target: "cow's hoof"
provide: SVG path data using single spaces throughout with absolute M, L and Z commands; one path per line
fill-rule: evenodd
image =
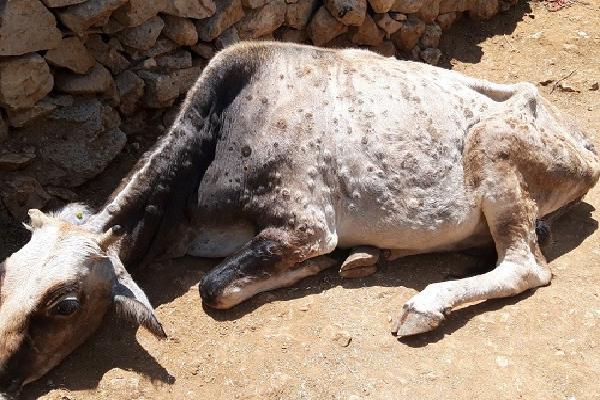
M 410 336 L 430 331 L 438 327 L 444 319 L 444 315 L 440 312 L 422 311 L 417 310 L 412 304 L 405 304 L 401 316 L 396 320 L 392 329 L 392 333 L 398 337 Z
M 371 275 L 377 271 L 377 264 L 380 254 L 380 250 L 374 247 L 366 246 L 359 246 L 361 247 L 354 248 L 351 253 L 342 264 L 339 273 L 343 278 L 359 278 Z

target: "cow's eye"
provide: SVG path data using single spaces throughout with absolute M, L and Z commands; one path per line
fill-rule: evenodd
M 52 310 L 52 315 L 63 316 L 70 316 L 80 309 L 80 304 L 77 298 L 73 297 L 69 297 L 62 300 L 55 305 Z

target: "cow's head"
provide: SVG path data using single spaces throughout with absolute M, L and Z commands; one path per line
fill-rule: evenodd
M 62 360 L 98 328 L 106 312 L 114 306 L 119 313 L 132 321 L 144 326 L 157 336 L 164 337 L 164 333 L 144 293 L 133 281 L 123 266 L 112 245 L 118 239 L 113 229 L 100 234 L 85 225 L 85 212 L 68 207 L 57 214 L 47 215 L 38 210 L 29 210 L 30 222 L 26 227 L 33 232 L 30 241 L 23 247 L 0 264 L 0 398 L 16 394 L 24 384 L 38 379 Z

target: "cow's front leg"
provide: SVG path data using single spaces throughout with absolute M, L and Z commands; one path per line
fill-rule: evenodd
M 206 275 L 200 285 L 200 293 L 204 303 L 211 307 L 223 309 L 230 308 L 259 293 L 278 288 L 290 286 L 304 278 L 318 273 L 323 270 L 334 266 L 337 261 L 323 255 L 334 250 L 337 243 L 336 237 L 315 227 L 297 231 L 281 228 L 272 228 L 264 230 L 234 254 L 226 259 L 218 266 Z
M 483 211 L 498 251 L 498 263 L 496 269 L 484 274 L 453 281 L 431 284 L 405 304 L 391 332 L 400 336 L 414 335 L 435 329 L 453 308 L 462 304 L 489 299 L 513 296 L 528 289 L 548 284 L 551 279 L 551 273 L 541 252 L 537 241 L 535 220 L 538 209 L 521 188 L 516 177 L 505 177 L 504 190 L 496 188 L 494 194 L 483 199 Z

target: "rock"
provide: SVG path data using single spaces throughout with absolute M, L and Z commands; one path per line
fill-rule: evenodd
M 163 20 L 158 16 L 154 16 L 141 25 L 137 27 L 125 29 L 117 34 L 117 36 L 122 44 L 140 50 L 147 50 L 154 46 L 158 37 L 160 34 L 164 26 Z
M 394 4 L 391 6 L 390 11 L 403 13 L 406 14 L 410 14 L 418 12 L 424 4 L 426 0 L 395 0 Z
M 40 209 L 44 207 L 51 198 L 43 189 L 37 180 L 28 176 L 17 176 L 0 185 L 0 193 L 2 201 L 12 216 L 18 220 L 26 220 L 28 210 L 34 208 Z
M 286 9 L 285 0 L 273 0 L 259 9 L 253 10 L 246 14 L 236 25 L 240 39 L 254 39 L 271 33 L 284 24 Z
M 17 128 L 22 127 L 39 118 L 50 113 L 56 109 L 56 105 L 50 98 L 44 98 L 36 103 L 33 107 L 27 109 L 17 110 L 7 110 L 8 119 L 11 126 Z
M 439 6 L 439 13 L 441 14 L 453 12 L 460 12 L 467 11 L 471 9 L 475 6 L 475 2 L 480 0 L 441 0 Z
M 32 124 L 20 129 L 19 134 L 24 144 L 36 145 L 38 150 L 38 158 L 24 172 L 34 176 L 43 185 L 51 185 L 63 187 L 76 187 L 101 172 L 121 150 L 125 144 L 126 138 L 125 134 L 119 130 L 120 120 L 119 113 L 96 98 L 75 96 L 71 98 L 65 98 L 65 104 L 43 118 L 43 123 Z
M 168 75 L 161 74 L 143 70 L 137 72 L 138 76 L 144 80 L 145 84 L 144 102 L 147 107 L 154 108 L 161 108 L 170 107 L 179 95 L 179 85 Z
M 204 60 L 209 60 L 214 56 L 215 52 L 215 51 L 212 46 L 209 45 L 204 43 L 197 43 L 197 44 L 190 47 L 191 50 L 195 53 L 201 56 Z
M 32 153 L 26 154 L 17 154 L 9 153 L 7 154 L 0 154 L 0 171 L 4 172 L 11 171 L 15 171 L 23 169 L 27 166 L 32 163 L 36 156 Z
M 393 34 L 391 38 L 397 48 L 406 51 L 410 51 L 417 43 L 420 37 L 425 32 L 426 25 L 423 21 L 412 15 L 408 19 L 402 23 L 400 30 Z
M 50 195 L 65 201 L 70 202 L 74 202 L 78 200 L 78 195 L 72 191 L 68 189 L 60 187 L 48 186 L 50 187 L 46 187 L 46 192 Z M 84 216 L 80 213 L 78 217 L 81 217 L 82 220 Z M 65 400 L 62 397 L 61 400 Z M 79 212 L 75 213 L 78 214 Z
M 299 30 L 305 28 L 309 21 L 311 16 L 316 9 L 318 5 L 318 0 L 299 0 L 295 3 L 291 3 L 287 4 L 286 8 L 285 19 L 284 25 Z
M 313 43 L 318 46 L 324 45 L 343 33 L 347 32 L 348 27 L 333 17 L 323 5 L 313 17 L 309 23 L 307 29 L 308 35 Z
M 366 0 L 325 0 L 324 3 L 330 14 L 347 26 L 359 26 L 363 23 L 366 13 L 367 5 Z
M 192 65 L 192 56 L 190 52 L 183 49 L 179 49 L 172 53 L 165 54 L 155 58 L 157 66 L 162 68 L 175 69 L 190 68 Z
M 260 7 L 266 4 L 269 0 L 242 0 L 243 7 L 244 6 L 248 8 L 255 9 Z
M 427 23 L 432 23 L 439 14 L 439 6 L 440 0 L 425 0 L 424 4 L 420 9 L 416 16 Z
M 344 331 L 341 331 L 334 333 L 331 338 L 331 340 L 341 347 L 348 347 L 352 341 L 352 337 L 348 332 Z
M 215 45 L 217 49 L 221 50 L 227 47 L 240 41 L 240 38 L 236 28 L 233 26 L 227 30 L 218 37 L 215 41 Z
M 198 42 L 198 34 L 195 26 L 191 19 L 168 15 L 164 15 L 163 18 L 165 25 L 162 32 L 164 36 L 168 37 L 174 42 L 182 46 L 192 46 Z
M 127 28 L 128 27 L 115 19 L 116 18 L 111 17 L 106 24 L 102 26 L 102 32 L 109 35 L 112 35 L 123 30 Z
M 375 16 L 376 25 L 381 28 L 387 35 L 387 37 L 396 32 L 401 28 L 403 23 L 394 19 L 389 16 L 391 15 L 387 14 L 379 14 Z
M 76 73 L 81 74 L 85 74 L 95 65 L 96 61 L 88 51 L 78 37 L 74 36 L 64 38 L 57 48 L 47 51 L 45 58 L 49 64 L 60 67 L 67 68 Z
M 144 94 L 144 90 L 145 84 L 143 80 L 134 73 L 128 70 L 126 70 L 115 78 L 115 81 L 118 93 L 121 100 L 119 107 L 119 109 L 123 114 L 128 115 L 133 114 L 138 108 L 140 100 Z
M 420 56 L 421 52 L 421 48 L 417 45 L 416 44 L 410 52 L 410 56 L 412 60 L 417 61 L 421 61 L 421 57 Z
M 199 19 L 207 18 L 215 14 L 216 10 L 216 6 L 213 0 L 167 0 L 167 5 L 163 11 L 164 13 L 176 16 L 188 18 Z M 219 3 L 222 0 L 218 0 Z
M 55 89 L 61 92 L 75 95 L 96 94 L 109 94 L 114 88 L 114 82 L 111 74 L 105 67 L 98 63 L 97 63 L 87 75 L 77 75 L 63 71 L 56 72 L 56 80 Z
M 279 40 L 284 42 L 301 43 L 305 43 L 308 38 L 307 34 L 305 30 L 300 30 L 285 28 L 279 32 Z
M 46 96 L 53 88 L 54 81 L 47 64 L 43 58 L 36 53 L 25 55 L 0 61 L 0 105 L 7 108 L 13 109 L 32 108 L 36 102 Z
M 199 21 L 196 24 L 197 29 L 199 36 L 202 41 L 209 42 L 216 38 L 244 17 L 244 9 L 243 11 L 241 0 L 220 0 L 217 4 L 217 8 L 215 14 L 207 20 Z
M 347 32 L 337 36 L 329 42 L 324 45 L 324 47 L 339 49 L 349 48 L 354 47 L 354 44 L 352 43 L 351 36 L 350 32 Z
M 50 8 L 57 7 L 62 7 L 70 5 L 82 3 L 87 0 L 42 0 L 42 2 L 48 7 L 52 7 Z
M 352 43 L 358 45 L 362 45 L 377 46 L 383 42 L 384 34 L 373 20 L 370 15 L 366 15 L 363 24 L 356 31 L 352 37 Z
M 478 0 L 474 2 L 474 7 L 469 10 L 469 16 L 474 19 L 481 20 L 485 20 L 489 19 L 495 15 L 499 12 L 499 0 Z
M 0 56 L 20 55 L 40 50 L 52 49 L 58 46 L 62 36 L 60 31 L 56 26 L 56 21 L 54 17 L 39 0 L 15 0 L 2 3 L 6 4 L 0 8 Z
M 370 49 L 384 56 L 385 57 L 394 57 L 396 53 L 396 49 L 393 43 L 394 42 L 388 41 L 390 40 L 385 40 L 383 43 L 376 47 Z
M 163 54 L 173 51 L 178 48 L 177 44 L 171 40 L 165 37 L 159 36 L 154 46 L 145 52 L 133 55 L 131 56 L 136 60 L 148 57 L 153 58 L 151 57 L 156 57 Z
M 450 28 L 457 18 L 458 14 L 455 12 L 451 12 L 449 13 L 439 14 L 436 20 L 438 24 L 441 28 L 442 30 L 446 30 Z
M 104 21 L 117 9 L 130 0 L 97 0 L 89 1 L 83 3 L 70 6 L 62 11 L 58 12 L 58 17 L 66 27 L 79 34 L 83 33 L 88 29 L 97 24 Z
M 368 0 L 371 7 L 375 13 L 386 13 L 391 10 L 392 5 L 394 4 L 396 0 Z
M 121 7 L 113 13 L 111 18 L 119 22 L 126 27 L 137 27 L 156 15 L 167 7 L 167 2 L 172 0 L 130 0 L 122 7 Z
M 100 35 L 90 35 L 85 43 L 85 46 L 95 59 L 99 63 L 110 69 L 113 74 L 119 74 L 130 66 L 130 62 L 112 45 L 103 41 Z
M 198 79 L 201 74 L 205 64 L 203 63 L 188 68 L 176 70 L 170 73 L 170 77 L 176 86 L 178 90 L 179 95 L 185 95 Z
M 436 48 L 425 48 L 427 49 L 421 51 L 420 54 L 421 59 L 427 63 L 431 65 L 437 65 L 442 54 L 441 50 L 440 50 Z
M 439 42 L 442 34 L 442 29 L 437 24 L 433 23 L 433 24 L 426 25 L 425 31 L 424 32 L 420 39 L 420 43 L 423 48 L 436 48 L 439 46 Z
M 390 12 L 389 14 L 391 18 L 397 21 L 403 21 L 407 20 L 407 16 L 404 14 L 396 12 Z

